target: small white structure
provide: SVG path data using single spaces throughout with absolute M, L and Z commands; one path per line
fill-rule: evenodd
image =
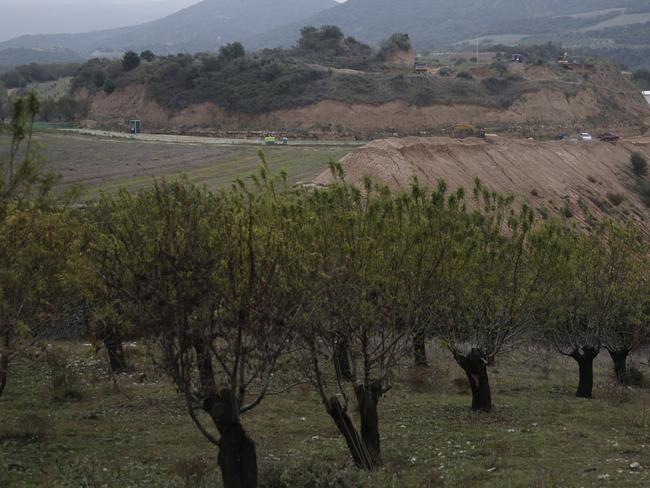
M 650 103 L 650 91 L 643 91 L 642 94 L 645 98 L 649 105 Z
M 142 131 L 142 124 L 141 120 L 136 119 L 134 120 L 130 120 L 129 125 L 129 133 L 134 134 L 140 134 Z

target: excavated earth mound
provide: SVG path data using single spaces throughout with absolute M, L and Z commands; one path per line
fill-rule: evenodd
M 462 187 L 471 194 L 476 177 L 496 191 L 514 195 L 519 203 L 528 203 L 543 218 L 553 213 L 568 216 L 585 228 L 595 221 L 610 217 L 622 221 L 632 221 L 638 224 L 643 233 L 650 236 L 650 201 L 643 201 L 639 179 L 631 172 L 630 156 L 634 152 L 640 152 L 650 159 L 650 138 L 631 139 L 615 143 L 567 141 L 544 142 L 495 138 L 458 140 L 445 138 L 426 138 L 410 137 L 375 141 L 345 156 L 341 161 L 347 181 L 361 186 L 364 178 L 368 176 L 395 189 L 407 188 L 415 178 L 422 184 L 433 187 L 442 178 L 452 190 Z M 333 181 L 333 175 L 328 171 L 316 178 L 315 184 L 325 185 Z

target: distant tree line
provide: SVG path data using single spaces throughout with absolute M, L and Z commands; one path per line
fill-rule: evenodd
M 5 84 L 7 88 L 20 88 L 32 83 L 39 83 L 57 80 L 64 77 L 74 76 L 81 64 L 79 63 L 55 64 L 42 64 L 32 63 L 27 65 L 18 66 L 12 70 L 0 75 L 0 80 Z
M 633 82 L 638 85 L 641 90 L 650 91 L 650 69 L 642 69 L 634 72 L 631 77 Z

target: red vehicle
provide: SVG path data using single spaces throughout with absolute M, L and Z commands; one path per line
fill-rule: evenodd
M 599 136 L 599 140 L 605 142 L 612 142 L 617 141 L 621 138 L 618 135 L 613 132 L 607 132 Z

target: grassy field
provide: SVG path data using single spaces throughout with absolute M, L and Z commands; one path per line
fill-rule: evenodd
M 157 177 L 177 177 L 183 174 L 192 182 L 214 188 L 230 184 L 239 176 L 245 177 L 256 171 L 261 162 L 258 156 L 259 146 L 229 146 L 198 144 L 176 144 L 157 142 L 143 142 L 124 139 L 112 139 L 47 132 L 38 132 L 35 137 L 47 169 L 61 175 L 59 189 L 63 190 L 73 185 L 82 185 L 86 190 L 86 197 L 95 198 L 100 191 L 112 192 L 123 186 L 135 190 L 151 185 Z M 337 160 L 352 150 L 349 146 L 276 146 L 263 148 L 272 171 L 287 170 L 290 183 L 309 181 L 325 170 L 330 160 Z M 0 157 L 9 153 L 9 140 L 7 136 L 0 136 Z
M 288 393 L 272 395 L 243 421 L 257 445 L 263 487 L 589 487 L 594 486 L 641 487 L 650 485 L 649 390 L 613 386 L 609 361 L 602 352 L 597 362 L 595 399 L 583 400 L 574 398 L 577 365 L 552 353 L 512 354 L 504 357 L 490 372 L 496 409 L 492 414 L 472 413 L 469 408 L 470 398 L 460 369 L 449 359 L 447 352 L 431 347 L 432 367 L 422 372 L 403 368 L 394 389 L 380 401 L 380 427 L 385 468 L 369 476 L 353 469 L 344 444 L 310 386 L 295 387 Z M 91 346 L 77 343 L 53 343 L 46 361 L 45 355 L 15 364 L 6 392 L 0 401 L 0 486 L 7 487 L 124 487 L 157 486 L 182 487 L 220 486 L 215 450 L 195 429 L 185 411 L 184 404 L 141 344 L 126 348 L 135 372 L 112 381 L 106 370 L 104 354 L 96 355 Z M 53 378 L 66 376 L 66 387 L 53 387 Z

